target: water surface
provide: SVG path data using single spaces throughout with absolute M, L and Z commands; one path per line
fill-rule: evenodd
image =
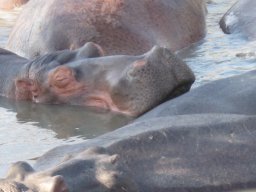
M 200 42 L 190 47 L 179 52 L 179 56 L 185 60 L 190 66 L 193 70 L 196 75 L 197 80 L 194 85 L 194 87 L 201 85 L 207 82 L 235 75 L 237 75 L 256 68 L 255 61 L 255 57 L 256 43 L 248 40 L 244 37 L 238 34 L 227 35 L 223 33 L 218 24 L 219 21 L 224 14 L 233 4 L 237 0 L 214 0 L 212 4 L 208 4 L 207 31 L 207 36 Z M 244 55 L 239 57 L 238 55 Z
M 0 177 L 4 175 L 8 166 L 13 162 L 20 160 L 29 160 L 58 145 L 76 143 L 102 134 L 113 130 L 129 122 L 131 119 L 125 117 L 120 115 L 108 113 L 100 113 L 96 111 L 79 107 L 71 106 L 43 105 L 34 104 L 26 102 L 16 102 L 4 98 L 0 98 Z M 193 87 L 201 85 L 207 82 L 226 77 L 243 73 L 256 68 L 254 55 L 256 42 L 248 42 L 245 38 L 238 35 L 227 35 L 223 34 L 219 27 L 218 22 L 227 9 L 236 1 L 234 0 L 214 0 L 208 7 L 209 14 L 207 20 L 207 34 L 206 38 L 190 47 L 179 52 L 179 56 L 183 58 L 195 72 L 197 80 Z M 8 35 L 19 11 L 11 12 L 0 12 L 0 46 L 4 47 L 6 43 Z M 244 55 L 239 57 L 236 55 Z

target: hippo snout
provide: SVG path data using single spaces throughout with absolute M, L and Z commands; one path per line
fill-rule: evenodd
M 126 68 L 126 72 L 112 90 L 113 94 L 112 95 L 113 100 L 117 106 L 121 106 L 120 109 L 128 111 L 125 113 L 133 116 L 137 116 L 149 110 L 158 105 L 164 101 L 168 98 L 173 98 L 189 90 L 191 86 L 195 80 L 195 76 L 189 67 L 179 58 L 176 55 L 166 48 L 155 46 L 153 48 L 133 62 Z

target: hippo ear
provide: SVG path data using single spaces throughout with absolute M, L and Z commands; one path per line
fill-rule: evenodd
M 29 174 L 30 174 L 34 172 L 34 169 L 27 163 L 22 161 L 18 161 L 20 162 L 17 162 L 11 165 L 11 166 L 8 171 L 6 178 L 14 180 L 18 181 L 17 180 L 21 181 L 24 180 L 25 177 Z
M 104 56 L 105 54 L 103 50 L 100 45 L 97 44 L 92 42 L 89 42 L 84 45 L 84 46 L 79 49 L 78 48 L 77 57 L 82 58 L 90 58 Z
M 51 85 L 56 87 L 59 88 L 64 88 L 68 86 L 71 82 L 75 81 L 74 73 L 72 69 L 66 66 L 59 66 L 61 67 L 57 67 L 54 71 L 49 74 L 49 80 Z
M 29 99 L 32 97 L 30 96 L 36 95 L 38 94 L 39 88 L 35 81 L 27 78 L 20 78 L 15 80 L 15 85 L 16 89 L 15 91 L 16 99 L 21 100 Z
M 40 191 L 47 192 L 68 192 L 68 188 L 62 176 L 58 175 L 56 176 L 45 179 L 43 182 L 41 182 L 39 186 L 40 190 Z

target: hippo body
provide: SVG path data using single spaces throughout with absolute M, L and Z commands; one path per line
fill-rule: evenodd
M 217 113 L 228 113 L 239 114 L 256 115 L 256 104 L 255 100 L 256 88 L 256 70 L 244 73 L 244 74 L 215 81 L 194 89 L 190 91 L 190 92 L 172 100 L 166 102 L 160 105 L 138 118 L 137 121 L 144 119 L 149 119 L 155 117 L 159 117 L 176 115 L 189 114 Z
M 0 9 L 6 10 L 10 10 L 16 8 L 14 7 L 19 7 L 28 2 L 28 0 L 0 0 Z
M 94 107 L 117 112 L 132 116 L 137 116 L 169 98 L 177 96 L 189 90 L 195 79 L 194 75 L 186 64 L 165 48 L 155 47 L 145 54 L 138 56 L 127 56 L 123 55 L 115 56 L 100 57 L 103 53 L 102 48 L 93 43 L 88 43 L 81 48 L 72 51 L 68 50 L 59 51 L 49 54 L 43 56 L 31 61 L 20 57 L 8 51 L 1 49 L 1 54 L 0 59 L 3 61 L 0 66 L 2 75 L 0 81 L 4 85 L 0 87 L 0 92 L 2 96 L 11 97 L 18 100 L 30 100 L 37 103 L 64 104 L 78 105 Z
M 13 181 L 17 185 L 27 187 L 35 192 L 43 186 L 49 186 L 43 192 L 54 191 L 72 192 L 89 191 L 100 192 L 104 191 L 151 192 L 159 191 L 163 192 L 176 191 L 238 191 L 256 186 L 256 172 L 255 168 L 256 156 L 255 138 L 256 130 L 255 126 L 256 120 L 255 116 L 223 114 L 200 114 L 196 115 L 187 115 L 153 118 L 131 124 L 112 132 L 79 144 L 58 147 L 48 152 L 37 161 L 33 168 L 25 162 L 19 162 L 13 165 L 6 178 L 1 181 L 7 185 Z
M 44 0 L 31 0 L 22 11 L 10 35 L 7 45 L 7 49 L 27 58 L 33 58 L 43 54 L 58 50 L 79 48 L 87 42 L 92 41 L 100 45 L 105 51 L 107 55 L 125 54 L 126 55 L 138 55 L 146 52 L 154 45 L 165 47 L 174 51 L 185 47 L 201 39 L 205 34 L 205 15 L 206 9 L 204 0 L 160 0 L 156 1 L 142 0 L 113 0 L 109 1 L 101 0 L 92 1 L 78 0 L 48 0 L 46 4 Z
M 256 8 L 256 1 L 252 0 L 238 0 L 222 18 L 220 21 L 220 26 L 224 32 L 228 34 L 235 33 L 240 33 L 247 38 L 251 40 L 256 40 L 256 11 L 255 6 Z

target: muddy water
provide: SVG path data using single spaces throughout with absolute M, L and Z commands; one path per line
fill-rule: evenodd
M 127 123 L 130 119 L 116 114 L 104 113 L 78 107 L 70 106 L 40 105 L 24 102 L 14 102 L 4 98 L 0 98 L 0 177 L 3 176 L 11 162 L 19 160 L 27 160 L 32 161 L 31 159 L 58 145 L 76 143 L 113 130 Z M 219 29 L 218 22 L 221 17 L 225 12 L 236 0 L 214 0 L 208 7 L 209 14 L 207 20 L 207 35 L 205 39 L 189 48 L 183 50 L 178 53 L 190 66 L 196 74 L 197 79 L 194 87 L 198 86 L 213 80 L 243 73 L 256 68 L 254 52 L 256 46 L 255 42 L 249 42 L 243 37 L 235 35 L 226 35 Z M 17 15 L 18 11 L 10 13 L 0 12 L 0 46 L 3 47 L 6 43 L 8 35 Z

